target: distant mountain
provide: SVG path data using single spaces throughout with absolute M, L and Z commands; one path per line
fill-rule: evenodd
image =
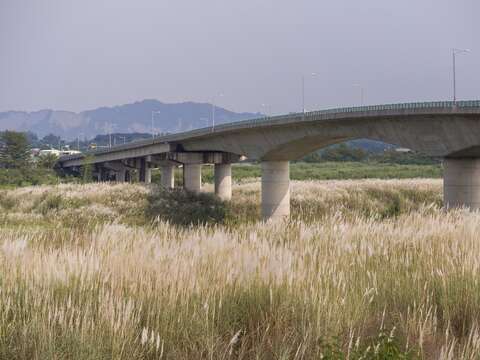
M 212 113 L 212 105 L 207 103 L 186 102 L 182 103 L 169 104 L 154 100 L 144 100 L 135 103 L 112 107 L 103 107 L 78 113 L 66 111 L 44 110 L 33 112 L 11 111 L 0 113 L 0 131 L 4 130 L 29 131 L 35 133 L 40 137 L 50 134 L 58 135 L 64 139 L 71 140 L 79 136 L 83 138 L 91 138 L 97 135 L 111 132 L 124 133 L 151 133 L 152 121 L 152 111 L 154 116 L 154 132 L 159 133 L 184 131 L 211 125 Z M 249 119 L 259 117 L 261 114 L 247 113 L 236 113 L 220 107 L 215 107 L 215 123 L 218 124 Z

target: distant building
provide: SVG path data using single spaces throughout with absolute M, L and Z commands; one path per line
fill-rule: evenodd
M 411 149 L 405 148 L 395 148 L 395 151 L 401 153 L 412 153 L 413 151 Z
M 65 155 L 70 155 L 82 153 L 80 151 L 67 149 L 61 150 L 59 150 L 51 148 L 51 149 L 44 150 L 36 149 L 32 149 L 32 156 L 36 157 L 47 156 L 52 155 L 58 157 Z

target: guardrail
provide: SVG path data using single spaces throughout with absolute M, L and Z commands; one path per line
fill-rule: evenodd
M 480 108 L 480 100 L 470 100 L 468 101 L 459 101 L 455 102 L 451 101 L 429 102 L 403 103 L 366 106 L 346 107 L 312 111 L 304 113 L 300 112 L 274 116 L 264 117 L 219 125 L 216 128 L 217 130 L 226 129 L 242 124 L 246 125 L 250 123 L 255 124 L 267 120 L 281 120 L 296 117 L 307 117 L 346 113 L 350 113 L 376 111 L 414 110 L 419 109 L 451 108 L 455 106 L 458 108 Z

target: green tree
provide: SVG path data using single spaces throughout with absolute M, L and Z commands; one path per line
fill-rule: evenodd
M 0 167 L 11 169 L 16 168 L 26 168 L 30 162 L 30 148 L 27 136 L 23 133 L 12 131 L 6 131 L 0 134 Z
M 93 156 L 88 156 L 87 154 L 83 160 L 83 164 L 81 168 L 81 177 L 83 182 L 86 183 L 91 182 L 93 179 L 93 167 L 92 162 Z
M 37 165 L 42 168 L 51 169 L 53 169 L 58 159 L 58 158 L 56 155 L 52 154 L 48 154 L 46 155 L 40 155 L 38 160 Z
M 58 147 L 59 149 L 61 142 L 61 138 L 58 136 L 52 134 L 48 134 L 42 138 L 41 142 L 43 146 L 43 147 L 47 148 Z
M 368 154 L 363 150 L 359 148 L 354 148 L 342 143 L 343 144 L 331 146 L 325 149 L 322 153 L 322 160 L 327 161 L 350 161 L 348 162 L 362 161 L 366 159 Z

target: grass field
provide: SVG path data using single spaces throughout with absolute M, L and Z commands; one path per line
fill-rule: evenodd
M 479 214 L 460 210 L 446 213 L 441 208 L 441 180 L 410 180 L 296 181 L 292 182 L 292 220 L 281 224 L 258 222 L 259 182 L 247 181 L 235 186 L 231 215 L 237 219 L 224 225 L 181 227 L 145 216 L 153 187 L 130 184 L 105 184 L 44 186 L 0 191 L 0 358 L 39 359 L 159 359 L 476 359 L 480 349 Z

